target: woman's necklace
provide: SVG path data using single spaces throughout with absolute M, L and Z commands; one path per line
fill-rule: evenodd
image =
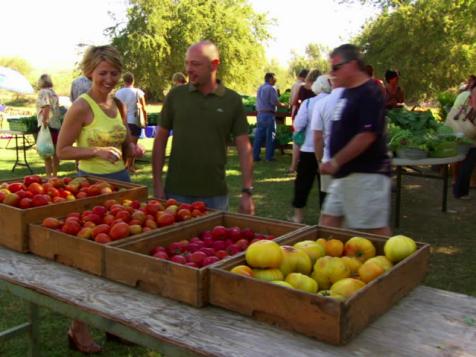
M 113 118 L 116 114 L 116 109 L 114 103 L 113 105 L 114 100 L 113 100 L 112 96 L 108 95 L 105 100 L 106 101 L 99 101 L 97 100 L 95 95 L 90 91 L 88 93 L 90 96 L 96 103 L 101 109 L 104 113 Z

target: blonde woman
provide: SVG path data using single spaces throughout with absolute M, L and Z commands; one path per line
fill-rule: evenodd
M 59 135 L 57 151 L 59 158 L 66 160 L 79 160 L 78 175 L 86 175 L 90 174 L 123 181 L 131 181 L 125 165 L 126 157 L 132 157 L 135 149 L 125 118 L 125 107 L 119 100 L 115 99 L 111 93 L 120 80 L 122 69 L 122 62 L 119 52 L 112 46 L 90 47 L 85 54 L 81 65 L 84 73 L 92 82 L 91 89 L 76 100 L 66 114 L 62 129 Z
M 119 100 L 115 99 L 111 93 L 118 83 L 122 70 L 122 62 L 120 54 L 114 47 L 108 45 L 104 46 L 91 47 L 86 51 L 81 65 L 84 75 L 93 81 L 89 91 L 81 95 L 72 105 L 66 114 L 63 125 L 59 134 L 57 149 L 58 156 L 62 159 L 79 161 L 78 176 L 90 174 L 123 181 L 131 181 L 125 165 L 126 157 L 132 157 L 135 149 L 130 136 L 125 118 L 125 109 Z M 69 342 L 71 347 L 84 353 L 96 353 L 101 352 L 101 348 L 91 337 L 87 325 L 80 321 L 74 320 L 68 333 Z
M 38 88 L 40 88 L 37 99 L 36 104 L 37 111 L 38 127 L 45 126 L 49 128 L 53 143 L 56 147 L 59 130 L 61 126 L 61 113 L 59 107 L 59 99 L 53 88 L 53 83 L 51 77 L 47 74 L 42 74 L 38 81 Z M 53 156 L 44 159 L 47 178 L 57 176 L 59 165 L 59 159 L 55 152 Z

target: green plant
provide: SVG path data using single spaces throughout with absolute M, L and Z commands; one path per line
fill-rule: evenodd
M 283 124 L 278 124 L 276 130 L 276 135 L 275 139 L 277 145 L 286 145 L 292 141 L 292 128 L 291 126 L 287 126 Z
M 433 115 L 431 110 L 421 111 L 410 111 L 404 108 L 400 108 L 396 109 L 392 109 L 387 112 L 387 116 L 390 120 L 390 124 L 391 123 L 404 129 L 407 129 L 413 132 L 418 132 L 430 130 L 434 130 L 438 127 L 438 123 Z
M 283 93 L 279 98 L 279 101 L 282 103 L 289 103 L 291 93 L 289 92 L 291 91 Z
M 428 149 L 426 141 L 426 137 L 420 133 L 415 133 L 410 130 L 406 129 L 402 129 L 398 127 L 394 127 L 391 129 L 389 129 L 389 133 L 391 133 L 391 138 L 389 142 L 389 146 L 394 152 L 402 148 L 415 148 L 427 151 Z
M 437 100 L 439 104 L 439 113 L 441 120 L 445 120 L 448 114 L 452 107 L 457 95 L 453 91 L 447 90 L 448 91 L 441 92 L 437 94 Z

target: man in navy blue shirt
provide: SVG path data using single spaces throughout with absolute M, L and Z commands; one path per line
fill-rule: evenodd
M 287 107 L 287 105 L 279 102 L 277 92 L 274 86 L 276 82 L 275 73 L 265 73 L 265 83 L 259 87 L 257 92 L 256 107 L 258 113 L 257 116 L 257 123 L 253 146 L 253 155 L 254 161 L 261 161 L 260 156 L 261 146 L 264 140 L 266 144 L 266 155 L 265 157 L 267 161 L 274 161 L 274 142 L 276 127 L 275 119 L 276 107 Z
M 347 227 L 377 234 L 390 235 L 391 231 L 388 225 L 390 210 L 391 183 L 390 176 L 390 162 L 384 133 L 385 129 L 384 98 L 381 90 L 365 72 L 365 66 L 358 48 L 352 45 L 347 44 L 334 49 L 330 57 L 335 86 L 346 88 L 336 106 L 331 125 L 330 144 L 330 160 L 320 165 L 320 174 L 331 174 L 334 178 L 325 201 L 320 220 L 321 225 L 339 227 L 345 223 Z

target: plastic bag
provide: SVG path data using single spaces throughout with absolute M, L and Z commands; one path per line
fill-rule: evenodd
M 36 147 L 38 154 L 43 158 L 48 158 L 53 156 L 55 152 L 55 148 L 52 139 L 50 131 L 48 127 L 43 125 L 41 127 L 37 138 Z
M 305 129 L 304 129 L 300 131 L 295 131 L 293 134 L 293 142 L 299 147 L 300 147 L 304 144 L 305 138 Z

